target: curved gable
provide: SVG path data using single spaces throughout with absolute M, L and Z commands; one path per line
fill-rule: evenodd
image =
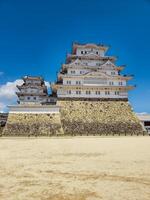
M 105 78 L 110 78 L 110 76 L 105 74 L 105 73 L 98 71 L 94 72 L 89 72 L 84 75 L 84 77 L 91 77 L 96 78 L 94 77 Z
M 109 60 L 104 63 L 104 64 L 99 67 L 99 68 L 103 67 L 106 68 L 104 67 L 108 68 L 108 65 L 110 69 L 115 69 L 116 65 Z
M 71 67 L 74 66 L 72 67 L 77 66 L 86 66 L 82 61 L 77 58 L 76 60 L 69 64 L 67 65 Z

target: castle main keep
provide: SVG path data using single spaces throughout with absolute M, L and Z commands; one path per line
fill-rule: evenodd
M 57 81 L 51 84 L 52 94 L 48 95 L 44 80 L 39 77 L 24 77 L 24 82 L 22 86 L 18 86 L 19 91 L 17 94 L 19 98 L 19 104 L 16 106 L 11 106 L 6 126 L 3 133 L 5 135 L 24 135 L 28 134 L 33 135 L 101 135 L 127 134 L 134 135 L 143 134 L 144 130 L 139 120 L 133 111 L 128 99 L 128 91 L 135 87 L 128 85 L 128 81 L 133 77 L 121 73 L 125 66 L 116 66 L 116 57 L 112 56 L 107 56 L 106 53 L 109 47 L 99 44 L 80 44 L 74 43 L 73 45 L 71 54 L 67 54 L 66 62 L 62 65 L 57 77 Z

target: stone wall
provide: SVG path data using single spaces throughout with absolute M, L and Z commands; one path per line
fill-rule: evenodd
M 134 113 L 131 108 L 131 107 L 128 102 L 122 101 L 82 101 L 58 100 L 57 103 L 61 107 L 60 111 L 61 115 L 61 120 L 65 135 L 97 135 L 95 134 L 102 135 L 110 135 L 119 134 L 128 135 L 126 134 L 133 135 L 144 134 L 143 128 L 141 125 L 139 120 Z
M 1 136 L 3 131 L 3 127 L 0 127 L 0 136 Z
M 4 136 L 46 136 L 59 135 L 63 134 L 63 131 L 61 126 L 60 117 L 59 113 L 47 114 L 17 114 L 10 113 L 5 127 L 2 134 Z

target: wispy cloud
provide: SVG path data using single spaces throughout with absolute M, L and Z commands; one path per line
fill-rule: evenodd
M 147 115 L 149 113 L 145 112 L 142 112 L 138 113 L 135 114 L 139 115 Z
M 7 105 L 9 105 L 15 103 L 17 99 L 16 92 L 17 90 L 16 85 L 21 85 L 23 81 L 21 79 L 17 79 L 19 80 L 15 80 L 14 82 L 7 82 L 6 84 L 2 85 L 0 85 L 0 112 L 8 110 L 7 109 Z
M 0 71 L 0 76 L 5 75 L 3 74 L 5 73 Z

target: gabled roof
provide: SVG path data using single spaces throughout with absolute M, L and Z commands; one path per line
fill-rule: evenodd
M 86 66 L 81 60 L 77 58 L 76 60 L 71 63 L 67 64 L 70 66 L 78 66 L 81 65 L 79 66 L 83 65 L 81 66 Z
M 90 77 L 88 76 L 92 77 L 90 76 L 96 77 L 96 76 L 100 78 L 100 77 L 103 78 L 110 78 L 110 76 L 105 74 L 105 73 L 99 71 L 95 71 L 93 72 L 89 72 L 85 74 L 82 75 L 85 77 Z
M 99 69 L 104 67 L 104 68 L 108 66 L 106 65 L 110 65 L 111 66 L 110 69 L 114 69 L 118 71 L 119 71 L 123 70 L 125 65 L 120 66 L 116 66 L 114 63 L 109 60 L 107 61 L 99 67 Z
M 72 52 L 75 53 L 77 48 L 90 48 L 101 49 L 105 51 L 105 53 L 108 49 L 110 47 L 102 44 L 98 44 L 90 43 L 85 44 L 73 43 L 73 48 Z
M 108 65 L 111 65 L 113 69 L 114 68 L 117 66 L 109 60 L 107 61 L 98 68 Z

